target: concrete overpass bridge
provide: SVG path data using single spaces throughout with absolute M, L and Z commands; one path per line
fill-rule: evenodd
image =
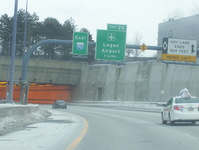
M 19 98 L 20 96 L 20 102 L 22 103 L 26 103 L 28 97 L 27 97 L 29 90 L 28 91 L 29 86 L 28 86 L 30 82 L 30 88 L 32 84 L 36 85 L 40 84 L 49 85 L 65 85 L 72 86 L 77 84 L 81 76 L 81 63 L 77 63 L 71 62 L 67 65 L 65 61 L 54 61 L 54 62 L 46 60 L 45 61 L 39 60 L 32 60 L 30 63 L 30 57 L 33 52 L 40 46 L 47 44 L 63 44 L 69 46 L 71 46 L 72 42 L 71 40 L 62 40 L 50 39 L 48 40 L 44 40 L 39 42 L 35 44 L 26 52 L 21 61 L 17 60 L 15 64 L 14 60 L 15 61 L 13 57 L 10 59 L 11 65 L 8 64 L 9 60 L 6 60 L 2 59 L 2 63 L 7 62 L 7 66 L 6 64 L 1 64 L 2 68 L 0 68 L 2 72 L 4 74 L 0 80 L 6 81 L 8 81 L 8 77 L 9 79 L 9 83 L 7 82 L 6 91 L 6 98 L 9 102 L 13 100 L 13 84 L 14 82 L 17 86 L 19 82 L 20 84 L 20 91 L 18 95 Z M 8 72 L 9 65 L 12 69 L 9 73 Z M 14 69 L 15 67 L 14 77 L 12 73 L 14 71 L 13 67 Z M 89 42 L 89 46 L 94 44 L 90 43 Z M 59 96 L 59 97 L 63 99 L 63 96 Z M 70 87 L 66 88 L 70 90 Z M 67 99 L 69 99 L 69 95 Z
M 88 63 L 73 61 L 65 61 L 53 60 L 45 59 L 31 58 L 29 61 L 27 76 L 27 81 L 31 83 L 46 84 L 68 85 L 76 85 L 80 79 L 82 70 L 82 66 L 86 65 Z M 9 64 L 9 58 L 4 56 L 5 57 L 1 56 L 0 59 L 0 80 L 2 81 L 6 81 L 8 80 Z M 17 57 L 15 63 L 15 76 L 14 80 L 17 81 L 21 80 L 22 74 L 22 59 L 24 58 Z
M 29 61 L 26 81 L 30 83 L 29 90 L 29 95 L 32 103 L 38 103 L 39 99 L 41 99 L 45 100 L 47 104 L 48 103 L 53 103 L 49 100 L 62 99 L 70 100 L 72 88 L 78 84 L 81 78 L 82 70 L 87 63 L 85 62 L 71 61 L 67 61 L 53 60 L 45 59 L 31 58 Z M 10 58 L 5 56 L 1 56 L 0 59 L 0 98 L 2 99 L 6 99 L 7 94 L 6 93 L 7 82 L 9 78 L 9 60 Z M 16 101 L 19 101 L 20 95 L 20 85 L 19 83 L 21 79 L 22 75 L 22 59 L 24 59 L 20 57 L 16 57 L 15 62 L 14 88 L 14 95 L 13 99 Z M 41 93 L 35 92 L 32 93 L 31 91 L 37 91 L 36 88 L 39 88 L 40 91 L 44 91 Z M 38 99 L 35 96 L 35 94 L 39 96 Z M 42 97 L 42 93 L 43 95 L 43 99 Z M 53 94 L 55 95 L 57 96 L 53 96 Z M 40 103 L 44 103 L 44 101 L 43 102 Z

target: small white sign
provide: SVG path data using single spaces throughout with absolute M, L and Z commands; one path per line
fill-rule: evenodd
M 197 52 L 197 42 L 196 40 L 192 40 L 178 39 L 173 39 L 169 38 L 168 41 L 164 41 L 163 46 L 163 50 L 167 50 L 167 54 L 180 55 L 192 56 L 196 56 Z

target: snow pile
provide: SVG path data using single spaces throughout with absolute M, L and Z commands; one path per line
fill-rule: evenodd
M 2 135 L 6 133 L 20 129 L 28 125 L 42 121 L 45 121 L 51 114 L 51 113 L 45 110 L 40 109 L 32 113 L 28 113 L 27 115 L 19 116 L 12 116 L 0 118 L 0 135 Z

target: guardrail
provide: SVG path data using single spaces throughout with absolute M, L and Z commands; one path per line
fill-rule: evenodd
M 121 101 L 77 101 L 73 102 L 70 102 L 69 105 L 82 106 L 99 107 L 114 109 L 130 110 L 133 111 L 139 111 L 156 112 L 161 112 L 164 102 L 137 102 Z

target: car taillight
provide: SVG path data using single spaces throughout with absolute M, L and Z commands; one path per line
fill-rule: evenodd
M 176 105 L 173 107 L 175 111 L 176 110 L 182 111 L 183 110 L 183 106 L 179 105 Z

